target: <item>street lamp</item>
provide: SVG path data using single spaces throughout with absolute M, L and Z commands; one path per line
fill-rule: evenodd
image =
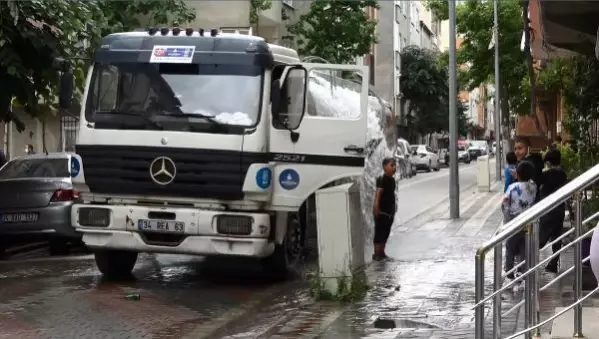
M 457 135 L 458 131 L 457 116 L 457 95 L 456 52 L 456 6 L 455 1 L 448 1 L 449 11 L 449 128 L 450 138 L 449 142 L 450 160 L 450 185 L 449 189 L 450 207 L 450 217 L 453 219 L 458 219 L 460 214 L 459 207 L 459 176 L 458 167 L 457 144 L 458 139 Z

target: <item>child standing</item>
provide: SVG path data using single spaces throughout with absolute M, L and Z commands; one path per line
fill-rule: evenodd
M 523 161 L 518 164 L 516 171 L 517 182 L 512 183 L 508 188 L 504 196 L 502 207 L 504 214 L 504 224 L 513 219 L 534 204 L 537 193 L 537 186 L 533 180 L 535 170 L 534 165 L 527 161 Z M 517 254 L 522 258 L 524 251 L 524 239 L 525 241 L 524 231 L 520 231 L 507 240 L 506 245 L 506 261 L 505 268 L 506 272 L 512 270 L 515 264 Z M 508 279 L 514 279 L 514 274 L 513 272 L 508 275 Z M 522 272 L 522 268 L 517 271 Z
M 395 159 L 391 158 L 385 158 L 382 163 L 383 169 L 383 175 L 377 178 L 376 183 L 376 188 L 375 199 L 373 209 L 373 213 L 375 222 L 374 245 L 374 249 L 373 260 L 380 261 L 386 259 L 385 247 L 390 233 L 396 210 L 396 195 L 395 197 L 396 183 L 394 177 L 396 170 L 396 166 Z
M 506 192 L 508 188 L 512 183 L 516 182 L 516 180 L 514 176 L 512 176 L 512 171 L 516 172 L 515 171 L 517 166 L 518 160 L 515 153 L 511 151 L 506 154 L 506 161 L 507 165 L 504 171 L 504 176 L 505 180 L 504 187 L 504 193 Z
M 567 175 L 561 166 L 561 154 L 559 150 L 555 149 L 550 149 L 545 155 L 544 160 L 548 169 L 543 172 L 543 184 L 541 188 L 541 199 L 549 196 L 567 183 Z M 561 204 L 540 218 L 540 246 L 543 247 L 550 239 L 555 240 L 562 234 L 565 215 L 565 204 Z M 546 271 L 557 274 L 559 258 L 559 254 L 549 262 L 546 267 Z M 561 241 L 552 245 L 552 250 L 554 254 L 561 249 L 562 245 Z

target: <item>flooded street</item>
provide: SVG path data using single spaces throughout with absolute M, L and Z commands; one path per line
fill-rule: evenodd
M 495 192 L 482 196 L 474 194 L 475 171 L 471 165 L 461 169 L 463 183 L 462 220 L 452 221 L 447 218 L 447 169 L 438 173 L 422 174 L 412 181 L 399 184 L 398 208 L 409 210 L 394 227 L 387 250 L 393 261 L 372 264 L 367 270 L 370 290 L 364 301 L 349 305 L 332 302 L 314 301 L 309 294 L 309 280 L 300 278 L 278 283 L 265 277 L 256 261 L 194 258 L 176 255 L 141 255 L 134 270 L 135 278 L 127 281 L 105 281 L 96 268 L 92 254 L 78 253 L 63 257 L 49 257 L 40 250 L 32 255 L 20 254 L 0 262 L 0 338 L 412 338 L 446 337 L 452 332 L 456 338 L 463 338 L 473 321 L 472 303 L 474 274 L 472 261 L 475 248 L 494 231 L 498 224 L 498 215 L 491 208 L 489 201 L 498 200 Z M 308 266 L 314 270 L 316 262 Z

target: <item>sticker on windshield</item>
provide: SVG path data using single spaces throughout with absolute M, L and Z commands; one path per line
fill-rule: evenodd
M 153 49 L 150 60 L 150 63 L 185 63 L 189 64 L 192 63 L 193 58 L 195 50 L 195 46 L 171 46 L 155 45 Z

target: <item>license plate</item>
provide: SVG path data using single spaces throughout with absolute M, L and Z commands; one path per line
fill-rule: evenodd
M 157 220 L 153 219 L 138 219 L 138 228 L 140 231 L 149 232 L 172 233 L 183 233 L 185 229 L 185 223 L 176 221 Z
M 10 214 L 5 214 L 1 215 L 0 220 L 1 223 L 23 223 L 36 222 L 38 219 L 38 213 L 12 213 Z

